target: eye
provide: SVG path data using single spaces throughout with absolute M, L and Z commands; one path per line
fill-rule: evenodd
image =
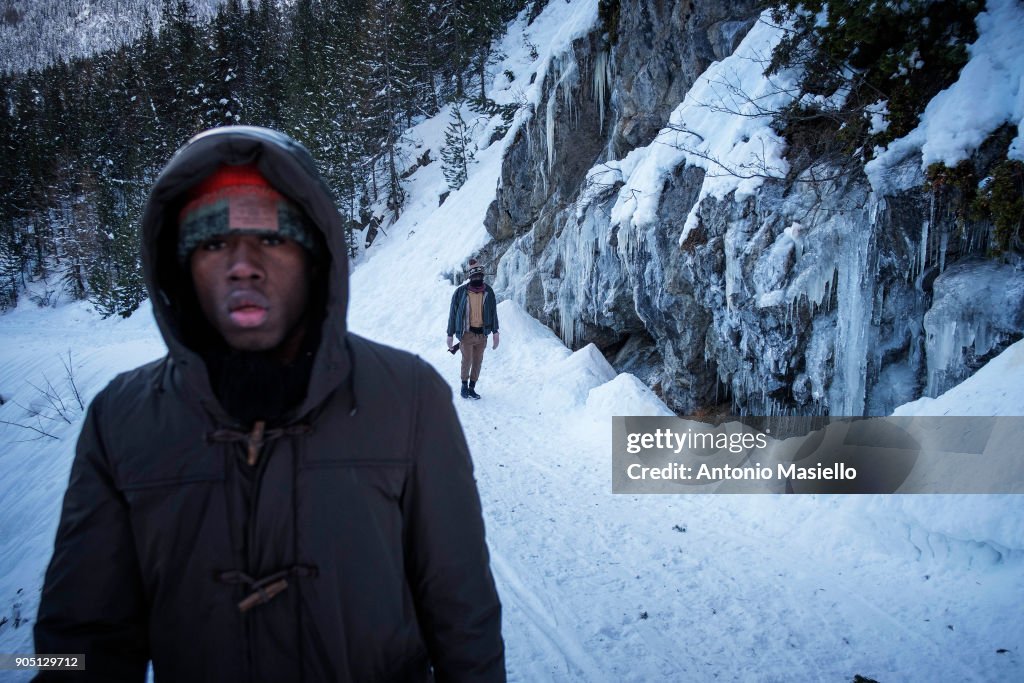
M 221 249 L 226 245 L 225 240 L 219 237 L 209 239 L 205 240 L 200 243 L 199 248 L 204 251 L 217 251 Z
M 269 234 L 262 237 L 262 243 L 267 246 L 278 246 L 284 244 L 287 240 L 287 239 L 278 235 L 273 234 Z

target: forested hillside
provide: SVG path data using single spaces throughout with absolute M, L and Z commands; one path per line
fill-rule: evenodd
M 162 0 L 0 0 L 0 73 L 15 73 L 44 68 L 58 62 L 91 55 L 102 50 L 119 48 L 140 38 L 148 27 L 159 20 Z M 200 16 L 207 19 L 213 16 L 224 0 L 193 0 L 193 10 Z
M 0 310 L 15 305 L 28 280 L 46 277 L 52 285 L 38 296 L 42 305 L 61 294 L 90 299 L 101 313 L 128 315 L 144 297 L 137 253 L 138 218 L 148 187 L 173 150 L 199 130 L 230 123 L 270 126 L 287 132 L 311 148 L 348 219 L 353 242 L 356 229 L 385 227 L 401 214 L 404 198 L 402 174 L 417 161 L 400 156 L 401 135 L 416 120 L 436 113 L 447 102 L 466 99 L 479 109 L 495 112 L 498 108 L 482 96 L 493 38 L 525 4 L 522 0 L 460 2 L 367 0 L 341 3 L 324 0 L 298 0 L 293 3 L 229 0 L 207 21 L 208 6 L 188 0 L 164 0 L 156 17 L 139 28 L 141 37 L 122 46 L 34 70 L 0 77 L 0 92 L 6 105 L 0 108 L 0 194 Z M 146 3 L 124 4 L 125 18 L 130 21 L 146 16 Z M 3 16 L 6 25 L 25 20 L 23 11 L 7 2 Z M 74 3 L 56 4 L 53 12 L 71 12 Z

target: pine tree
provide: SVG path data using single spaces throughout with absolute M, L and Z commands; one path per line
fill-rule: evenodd
M 470 0 L 464 4 L 468 27 L 469 41 L 469 51 L 472 56 L 471 61 L 479 83 L 478 101 L 482 104 L 486 102 L 486 69 L 490 53 L 491 42 L 500 27 L 502 16 L 502 3 L 489 0 Z
M 166 93 L 164 64 L 165 54 L 165 46 L 150 24 L 133 58 L 139 102 L 138 117 L 135 123 L 139 148 L 144 151 L 154 164 L 166 158 L 174 141 L 165 114 L 166 106 L 159 100 Z
M 53 124 L 48 120 L 46 99 L 43 94 L 45 78 L 42 73 L 34 72 L 27 75 L 19 84 L 15 97 L 18 123 L 15 134 L 15 145 L 20 161 L 17 165 L 14 182 L 14 192 L 7 200 L 13 202 L 17 216 L 17 229 L 22 232 L 23 248 L 22 255 L 26 271 L 30 268 L 32 277 L 46 278 L 49 273 L 49 259 L 52 243 L 47 210 L 51 205 L 50 186 L 51 177 L 49 173 L 54 160 L 45 131 L 52 130 Z
M 159 36 L 159 56 L 161 71 L 157 82 L 155 102 L 163 109 L 158 111 L 166 126 L 165 134 L 174 148 L 207 126 L 204 121 L 203 100 L 207 83 L 203 78 L 211 73 L 210 54 L 205 48 L 201 30 L 196 24 L 196 18 L 190 0 L 164 0 L 161 16 L 161 30 Z
M 252 28 L 253 54 L 252 68 L 248 72 L 251 76 L 251 82 L 246 85 L 246 91 L 249 95 L 249 108 L 253 113 L 253 122 L 276 129 L 283 124 L 283 112 L 287 104 L 286 75 L 287 45 L 284 38 L 285 26 L 277 3 L 265 0 L 254 6 L 253 0 L 249 0 L 248 18 Z
M 405 0 L 403 14 L 411 21 L 402 29 L 405 33 L 408 52 L 408 65 L 414 86 L 414 106 L 429 116 L 436 115 L 447 101 L 454 97 L 455 92 L 445 75 L 452 70 L 453 50 L 457 30 L 450 18 L 450 7 L 455 0 L 426 1 L 422 0 Z
M 255 41 L 256 22 L 251 20 L 243 9 L 241 0 L 228 0 L 220 8 L 211 26 L 213 35 L 210 44 L 210 72 L 203 100 L 206 124 L 212 126 L 254 122 L 246 105 L 250 100 L 249 93 L 253 83 L 253 69 L 257 47 Z
M 471 140 L 468 127 L 462 115 L 461 109 L 462 101 L 453 104 L 449 123 L 445 133 L 445 144 L 441 151 L 444 175 L 450 189 L 455 190 L 461 187 L 466 181 L 468 177 L 468 165 L 474 158 L 473 144 Z
M 99 186 L 96 198 L 96 215 L 101 257 L 90 261 L 88 276 L 91 301 L 102 316 L 106 317 L 117 314 L 127 318 L 145 298 L 140 258 L 138 229 L 140 216 L 131 207 L 139 203 L 138 199 L 116 187 Z
M 414 91 L 412 74 L 407 65 L 406 36 L 400 31 L 406 20 L 401 15 L 399 6 L 388 0 L 372 0 L 362 27 L 360 58 L 357 68 L 363 135 L 380 141 L 379 152 L 370 157 L 369 162 L 376 192 L 376 169 L 379 163 L 384 174 L 384 193 L 386 206 L 395 221 L 399 218 L 405 199 L 405 192 L 398 169 L 398 146 L 402 140 L 402 132 L 408 125 L 408 104 Z
M 5 311 L 17 305 L 19 290 L 19 281 L 22 275 L 22 265 L 23 261 L 20 244 L 18 240 L 19 235 L 13 232 L 9 224 L 0 227 L 0 311 Z
M 20 212 L 18 206 L 18 168 L 22 165 L 14 160 L 21 158 L 17 147 L 18 112 L 14 108 L 13 78 L 0 77 L 0 153 L 0 195 L 5 198 L 0 204 L 0 312 L 17 305 L 19 287 L 18 283 L 23 271 L 24 261 L 20 241 L 21 234 L 17 227 L 16 218 Z
M 491 43 L 505 25 L 525 3 L 520 0 L 443 0 L 441 8 L 445 27 L 450 27 L 452 64 L 457 78 L 457 97 L 470 97 L 482 104 L 486 102 L 486 70 L 490 56 Z M 473 73 L 472 84 L 464 83 L 462 73 L 468 69 Z

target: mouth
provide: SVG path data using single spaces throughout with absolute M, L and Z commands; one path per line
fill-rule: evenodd
M 269 312 L 267 302 L 260 296 L 255 296 L 251 294 L 240 294 L 229 297 L 228 313 L 232 322 L 242 328 L 258 327 L 266 321 Z
M 266 309 L 254 306 L 246 306 L 231 311 L 229 315 L 232 321 L 240 327 L 247 328 L 258 327 L 266 320 L 268 313 Z

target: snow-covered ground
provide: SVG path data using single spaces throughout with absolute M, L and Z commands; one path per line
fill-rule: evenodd
M 502 345 L 486 352 L 477 402 L 455 400 L 476 464 L 496 580 L 503 604 L 509 675 L 512 681 L 791 680 L 851 681 L 856 673 L 882 681 L 1021 680 L 1024 672 L 1024 498 L 1011 496 L 632 496 L 611 494 L 611 415 L 669 414 L 663 404 L 634 378 L 614 372 L 592 346 L 573 353 L 512 301 L 499 304 Z M 27 302 L 0 318 L 0 419 L 24 426 L 0 425 L 0 620 L 0 653 L 30 652 L 32 624 L 82 414 L 64 368 L 69 349 L 74 382 L 86 403 L 113 375 L 165 352 L 147 305 L 130 318 L 101 320 L 80 302 L 41 310 Z M 498 178 L 503 141 L 479 152 L 468 182 L 437 209 L 437 198 L 446 188 L 438 161 L 418 170 L 409 180 L 409 204 L 401 219 L 362 256 L 352 275 L 350 325 L 357 333 L 417 352 L 458 386 L 458 359 L 445 352 L 445 327 L 453 273 L 489 239 L 481 223 Z M 535 97 L 537 93 L 513 91 L 596 19 L 596 0 L 551 3 L 533 26 L 515 25 L 501 51 L 516 80 L 496 77 L 495 98 Z M 948 414 L 992 414 L 1024 409 L 1024 342 L 1017 343 L 967 382 L 936 400 L 904 407 L 908 411 Z M 447 111 L 411 130 L 410 137 L 438 160 Z M 522 37 L 525 30 L 540 54 L 531 60 Z M 0 680 L 25 680 L 10 672 L 0 672 Z M 992 394 L 1006 397 L 1001 403 L 978 400 Z M 27 622 L 14 627 L 14 607 Z M 481 140 L 490 124 L 480 123 Z

